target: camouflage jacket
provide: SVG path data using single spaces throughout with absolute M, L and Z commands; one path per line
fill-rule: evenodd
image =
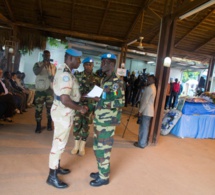
M 83 72 L 77 73 L 76 72 L 75 76 L 79 83 L 79 90 L 81 94 L 81 95 L 85 95 L 92 90 L 95 85 L 100 86 L 100 81 L 101 79 L 94 73 L 89 74 L 91 75 L 86 75 L 84 71 Z M 81 100 L 81 102 L 82 104 L 87 105 L 88 103 L 92 103 L 92 99 L 86 98 L 88 99 Z
M 94 124 L 104 126 L 113 126 L 119 124 L 120 124 L 121 120 L 122 107 L 123 107 L 125 102 L 124 95 L 125 94 L 123 81 L 118 78 L 114 72 L 109 78 L 106 75 L 101 81 L 101 87 L 103 88 L 103 92 L 102 96 L 100 100 L 97 104 L 96 106 L 95 113 Z

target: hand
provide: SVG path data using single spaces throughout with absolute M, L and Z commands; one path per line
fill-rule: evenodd
M 82 102 L 83 101 L 86 99 L 85 95 L 82 95 L 81 98 Z
M 88 107 L 86 106 L 82 106 L 80 110 L 79 110 L 81 114 L 85 114 L 88 110 Z
M 99 99 L 101 98 L 97 97 L 92 98 L 95 100 L 93 101 L 99 102 L 101 100 Z

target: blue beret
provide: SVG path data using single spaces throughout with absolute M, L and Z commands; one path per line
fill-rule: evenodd
M 70 48 L 66 50 L 66 53 L 72 56 L 77 57 L 81 57 L 82 56 L 82 52 L 71 48 Z
M 83 65 L 85 63 L 89 63 L 94 62 L 93 58 L 89 57 L 87 57 L 82 61 Z
M 103 59 L 112 59 L 116 60 L 116 56 L 114 54 L 108 53 L 107 54 L 103 54 L 101 57 L 101 61 Z

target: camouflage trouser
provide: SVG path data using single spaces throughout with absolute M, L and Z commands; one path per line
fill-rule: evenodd
M 76 112 L 74 120 L 73 134 L 76 140 L 79 140 L 81 138 L 84 140 L 86 140 L 89 134 L 89 126 L 90 116 L 91 112 L 88 112 L 85 114 L 84 115 L 77 111 Z
M 67 144 L 70 132 L 73 122 L 74 112 L 72 109 L 68 108 L 63 108 L 54 102 L 52 107 L 51 110 L 51 115 L 54 122 L 54 133 L 51 151 L 49 157 L 49 168 L 52 169 L 57 169 L 58 167 L 59 161 L 61 157 L 61 154 L 64 152 L 66 145 Z
M 36 108 L 35 115 L 36 121 L 38 121 L 38 122 L 42 120 L 42 116 L 43 106 L 45 102 L 46 104 L 47 118 L 49 119 L 51 118 L 50 111 L 53 101 L 53 90 L 51 89 L 49 89 L 45 91 L 36 91 L 35 94 L 35 110 Z
M 116 126 L 110 126 L 106 127 L 102 126 L 99 126 L 95 124 L 94 127 L 94 138 L 93 149 L 97 160 L 99 175 L 101 179 L 107 179 L 109 178 L 110 168 L 110 159 L 111 151 L 114 140 L 113 138 L 115 131 Z

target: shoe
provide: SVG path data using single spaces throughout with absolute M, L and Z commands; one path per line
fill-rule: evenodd
M 15 109 L 15 113 L 20 114 L 20 110 L 19 109 Z
M 12 119 L 8 117 L 3 120 L 7 122 L 12 122 Z
M 96 179 L 91 181 L 90 184 L 91 186 L 95 187 L 99 187 L 100 186 L 109 184 L 109 179 L 102 179 L 99 177 Z
M 42 128 L 41 127 L 41 122 L 39 121 L 37 121 L 37 125 L 36 128 L 35 133 L 41 133 Z
M 67 188 L 68 186 L 69 185 L 65 183 L 61 181 L 60 181 L 57 175 L 58 171 L 57 173 L 57 168 L 56 170 L 50 169 L 49 175 L 47 179 L 46 183 L 55 187 L 59 189 Z
M 81 140 L 79 147 L 79 154 L 80 156 L 84 156 L 85 154 L 85 147 L 86 141 Z
M 90 175 L 91 178 L 96 179 L 99 177 L 99 172 L 93 173 L 93 171 Z
M 52 119 L 48 119 L 47 125 L 47 129 L 48 131 L 52 131 Z
M 71 150 L 71 154 L 74 154 L 72 155 L 77 154 L 78 150 L 79 150 L 80 140 L 75 140 L 75 145 L 73 149 Z
M 138 148 L 144 149 L 146 147 L 143 147 L 139 146 L 138 142 L 134 142 L 134 144 L 132 144 L 136 147 L 140 147 Z
M 65 169 L 61 167 L 60 166 L 60 160 L 59 162 L 57 172 L 57 174 L 60 174 L 65 175 L 70 173 L 71 171 L 69 169 Z

